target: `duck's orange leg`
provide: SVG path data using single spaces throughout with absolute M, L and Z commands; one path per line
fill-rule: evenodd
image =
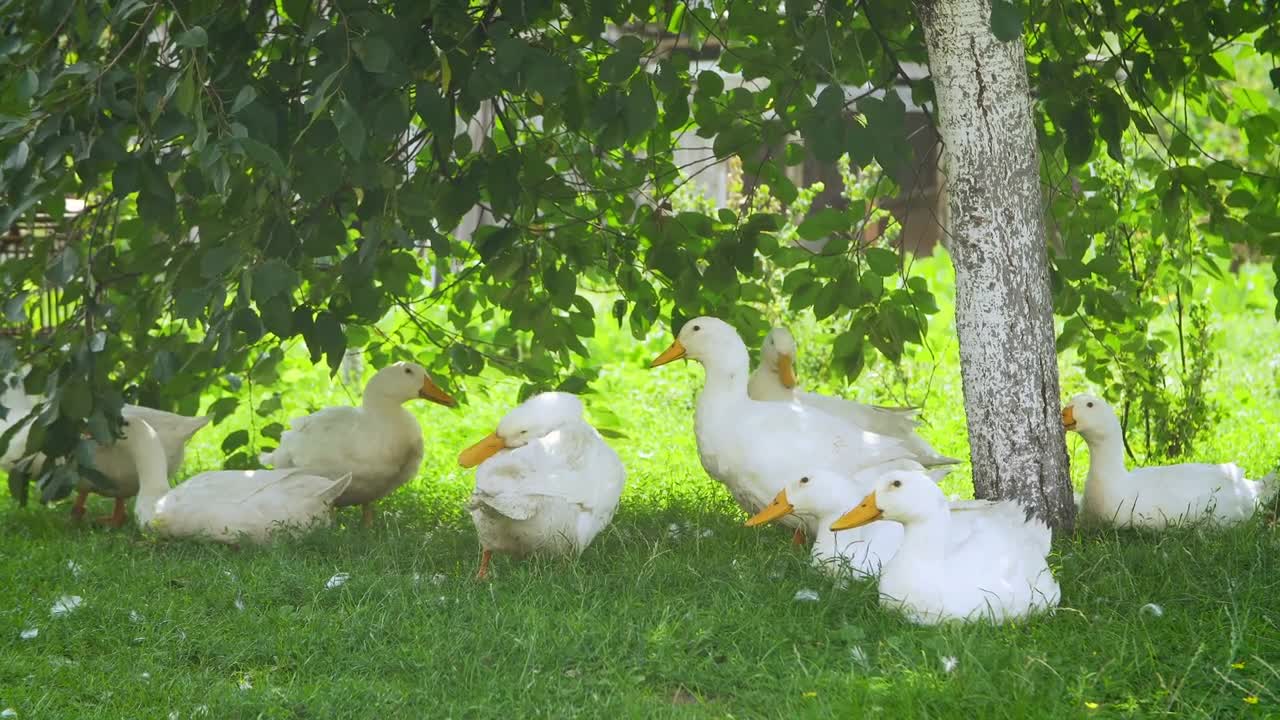
M 792 540 L 792 544 L 798 546 L 802 546 L 806 544 L 807 540 L 805 532 L 803 527 L 798 527 L 794 532 Z
M 126 523 L 127 518 L 126 511 L 126 498 L 115 498 L 114 502 L 113 513 L 109 516 L 98 519 L 100 523 L 109 527 L 118 529 Z
M 71 517 L 73 521 L 79 521 L 83 519 L 86 513 L 86 503 L 89 491 L 85 489 L 80 489 L 71 509 Z
M 488 570 L 492 552 L 487 549 L 483 549 L 481 559 L 480 565 L 475 577 L 475 580 L 480 581 L 488 579 Z

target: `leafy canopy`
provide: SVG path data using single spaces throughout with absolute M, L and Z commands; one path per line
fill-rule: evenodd
M 39 485 L 46 500 L 64 491 L 90 439 L 109 440 L 124 399 L 193 413 L 211 388 L 225 395 L 206 410 L 221 418 L 236 408 L 243 383 L 272 383 L 283 343 L 305 342 L 314 361 L 337 367 L 348 348 L 366 347 L 373 364 L 401 357 L 420 361 L 448 385 L 490 367 L 528 379 L 522 394 L 553 387 L 580 392 L 595 375 L 584 344 L 598 322 L 623 322 L 641 339 L 661 320 L 714 312 L 758 337 L 782 310 L 807 311 L 837 327 L 829 361 L 852 379 L 876 352 L 892 361 L 921 340 L 933 297 L 889 249 L 863 242 L 865 215 L 880 195 L 814 208 L 797 222 L 780 211 L 802 195 L 786 171 L 810 159 L 898 177 L 914 168 L 900 93 L 875 91 L 902 83 L 914 102 L 930 105 L 929 80 L 908 80 L 901 64 L 926 62 L 921 29 L 904 2 L 660 3 L 597 0 L 173 2 L 4 1 L 0 46 L 0 227 L 51 217 L 59 232 L 38 232 L 31 256 L 0 265 L 6 284 L 21 291 L 4 306 L 9 321 L 22 322 L 39 307 L 42 288 L 54 288 L 72 318 L 45 331 L 0 338 L 0 373 L 30 364 L 25 387 L 48 398 L 31 423 L 31 447 L 72 461 L 47 467 Z M 1271 250 L 1280 232 L 1273 146 L 1280 115 L 1232 62 L 1273 55 L 1280 43 L 1273 7 L 1245 1 L 1221 8 L 1111 0 L 1094 5 L 995 2 L 991 29 L 1003 38 L 1026 36 L 1047 180 L 1054 192 L 1056 300 L 1067 319 L 1061 345 L 1079 347 L 1098 383 L 1123 384 L 1170 350 L 1154 332 L 1170 288 L 1184 293 L 1192 271 L 1218 272 L 1229 242 Z M 683 210 L 671 201 L 706 162 L 680 167 L 675 148 L 693 135 L 719 159 L 735 158 L 757 183 L 739 207 Z M 1192 116 L 1245 132 L 1209 148 Z M 232 464 L 249 464 L 247 433 L 224 446 Z M 611 295 L 610 318 L 596 317 L 598 292 Z M 68 213 L 65 197 L 84 200 L 83 212 Z M 10 480 L 14 492 L 25 498 L 26 479 Z M 1144 376 L 1149 391 L 1164 379 Z

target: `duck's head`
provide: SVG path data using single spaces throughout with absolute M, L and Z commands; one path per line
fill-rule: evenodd
M 657 367 L 682 358 L 692 359 L 706 365 L 727 354 L 736 351 L 745 356 L 745 346 L 736 330 L 729 324 L 717 318 L 706 316 L 702 316 L 688 320 L 681 329 L 675 341 L 660 355 L 651 362 L 650 367 Z
M 780 381 L 785 388 L 794 388 L 797 382 L 794 370 L 797 348 L 794 338 L 787 328 L 781 327 L 775 327 L 767 334 L 761 347 L 761 364 L 777 372 Z
M 942 491 L 928 475 L 916 470 L 896 470 L 887 472 L 878 479 L 874 490 L 830 526 L 830 530 L 837 531 L 859 527 L 881 519 L 897 521 L 905 524 L 934 515 L 940 507 L 945 509 L 947 501 Z
M 367 384 L 364 393 L 366 399 L 388 400 L 398 403 L 403 403 L 416 398 L 426 399 L 436 403 L 454 408 L 458 402 L 437 386 L 422 366 L 411 362 L 397 362 L 376 372 Z
M 813 518 L 828 517 L 847 507 L 850 501 L 850 483 L 840 474 L 827 470 L 815 470 L 789 482 L 765 508 L 747 520 L 745 524 L 752 527 L 767 524 L 790 514 Z
M 581 400 L 574 395 L 561 392 L 548 392 L 533 396 L 512 410 L 500 421 L 496 430 L 485 438 L 463 450 L 458 459 L 460 466 L 469 468 L 476 466 L 501 450 L 521 447 L 533 441 L 574 424 L 582 423 L 583 407 Z
M 1113 408 L 1101 398 L 1090 394 L 1080 394 L 1073 397 L 1062 409 L 1062 418 L 1064 430 L 1079 432 L 1087 441 L 1104 437 L 1119 431 L 1119 421 Z

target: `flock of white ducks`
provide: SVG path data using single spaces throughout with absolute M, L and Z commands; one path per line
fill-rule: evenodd
M 918 434 L 916 409 L 872 406 L 802 391 L 796 383 L 796 342 L 785 328 L 775 328 L 765 339 L 758 368 L 750 375 L 748 349 L 734 328 L 714 317 L 690 319 L 652 368 L 686 357 L 703 365 L 706 378 L 696 404 L 695 431 L 700 462 L 750 516 L 747 526 L 779 522 L 794 528 L 797 543 L 811 538 L 814 564 L 837 576 L 877 578 L 882 602 L 919 623 L 982 619 L 999 622 L 1053 608 L 1061 591 L 1048 566 L 1050 531 L 1014 501 L 948 501 L 937 483 L 958 460 L 942 455 Z M 278 448 L 260 457 L 275 470 L 203 472 L 170 489 L 168 478 L 181 467 L 185 442 L 210 420 L 126 405 L 124 436 L 117 444 L 95 448 L 94 463 L 110 487 L 81 483 L 72 513 L 83 516 L 86 495 L 94 491 L 117 499 L 110 524 L 125 522 L 124 502 L 134 496 L 137 525 L 162 536 L 265 543 L 278 533 L 330 522 L 335 506 L 362 505 L 364 524 L 371 523 L 373 504 L 416 476 L 425 454 L 422 428 L 403 404 L 420 397 L 452 408 L 455 403 L 417 363 L 401 362 L 381 369 L 368 381 L 359 407 L 330 407 L 292 421 Z M 621 497 L 627 473 L 617 454 L 585 419 L 579 398 L 559 392 L 536 395 L 509 412 L 491 434 L 460 453 L 459 465 L 476 469 L 475 489 L 467 503 L 482 548 L 477 578 L 488 577 L 492 553 L 577 555 L 611 522 Z M 1277 491 L 1276 475 L 1250 482 L 1236 465 L 1187 464 L 1126 470 L 1120 423 L 1102 399 L 1080 394 L 1062 409 L 1064 429 L 1080 433 L 1090 448 L 1091 463 L 1082 504 L 1082 519 L 1101 525 L 1156 528 L 1206 518 L 1222 524 L 1244 520 Z M 0 404 L 10 410 L 3 429 L 29 414 L 38 399 L 7 387 Z M 16 434 L 0 466 L 10 470 L 24 460 L 25 428 Z

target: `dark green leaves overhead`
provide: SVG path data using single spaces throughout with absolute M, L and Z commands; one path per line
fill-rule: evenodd
M 1021 34 L 1026 12 L 1020 0 L 992 0 L 990 26 L 993 34 L 1000 40 L 1006 42 L 1016 39 Z

